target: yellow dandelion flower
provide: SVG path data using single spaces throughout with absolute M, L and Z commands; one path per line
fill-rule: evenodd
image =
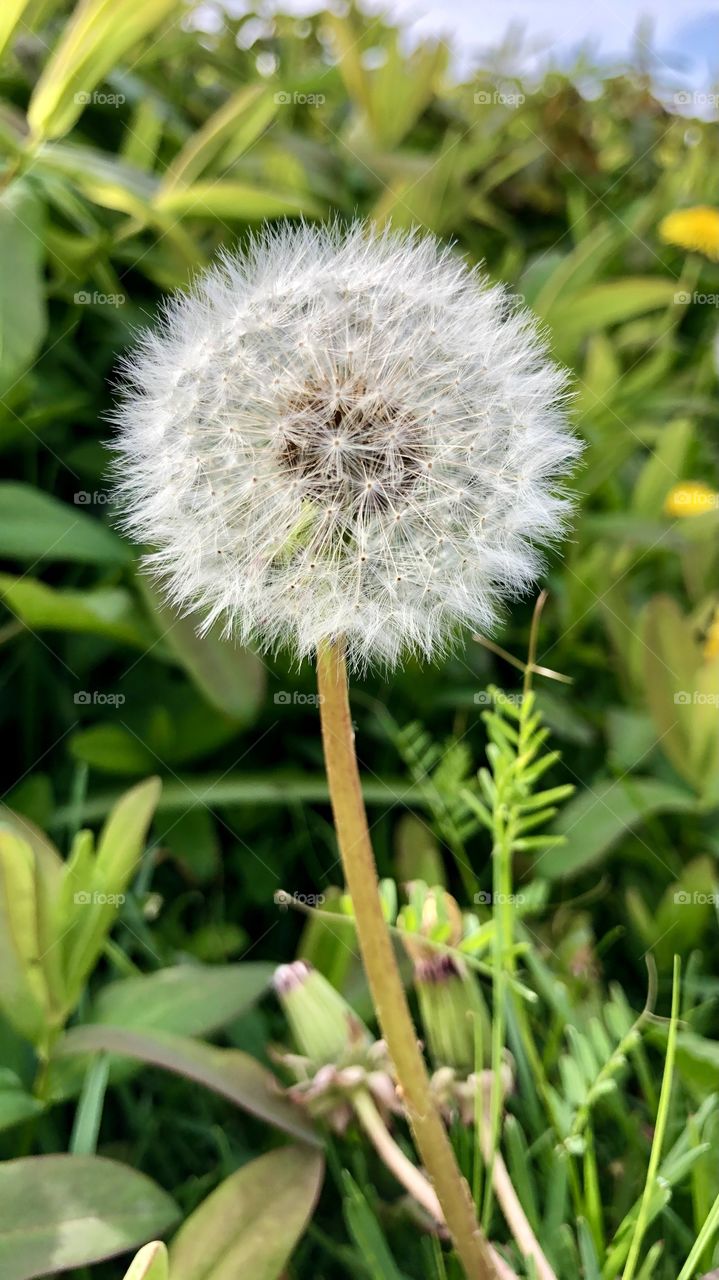
M 691 251 L 701 252 L 710 259 L 719 261 L 719 209 L 708 206 L 698 206 L 691 208 L 674 211 L 665 217 L 659 225 L 659 235 L 664 242 Z
M 703 651 L 704 658 L 709 661 L 719 657 L 719 609 L 718 609 L 707 631 L 704 644 Z
M 664 503 L 664 514 L 679 518 L 701 515 L 719 508 L 719 494 L 703 481 L 691 481 L 675 485 L 668 493 Z

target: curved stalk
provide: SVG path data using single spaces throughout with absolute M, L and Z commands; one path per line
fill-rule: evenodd
M 377 873 L 362 796 L 350 714 L 344 649 L 340 644 L 325 644 L 318 650 L 317 665 L 323 745 L 337 838 L 348 890 L 351 896 L 362 957 L 379 1022 L 397 1077 L 418 1151 L 430 1177 L 463 1268 L 469 1280 L 497 1280 L 497 1271 L 486 1240 L 478 1225 L 469 1186 L 459 1170 L 446 1130 L 432 1097 L 428 1073 L 415 1032 L 379 896 Z
M 433 1187 L 422 1173 L 405 1155 L 392 1137 L 369 1094 L 364 1091 L 355 1095 L 353 1102 L 355 1113 L 381 1160 L 419 1205 L 440 1224 L 445 1225 L 444 1214 Z M 499 1280 L 517 1280 L 516 1275 L 492 1246 L 487 1245 Z

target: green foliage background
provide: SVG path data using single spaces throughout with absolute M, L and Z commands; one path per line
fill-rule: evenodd
M 618 980 L 635 1011 L 645 1004 L 648 955 L 658 971 L 658 1008 L 667 1013 L 673 954 L 684 956 L 683 1017 L 677 1064 L 683 1092 L 672 1122 L 678 1134 L 718 1080 L 716 863 L 719 856 L 719 644 L 712 648 L 711 625 L 719 600 L 719 509 L 685 519 L 665 515 L 667 493 L 683 480 L 718 486 L 716 341 L 719 265 L 662 244 L 656 228 L 678 206 L 719 203 L 718 127 L 667 113 L 640 72 L 604 77 L 599 97 L 583 99 L 570 76 L 551 72 L 535 87 L 488 67 L 463 84 L 452 83 L 446 48 L 427 44 L 408 53 L 397 29 L 357 11 L 301 19 L 221 16 L 198 33 L 188 10 L 171 0 L 84 4 L 8 0 L 0 18 L 0 445 L 4 462 L 0 493 L 0 665 L 4 803 L 49 831 L 63 851 L 80 825 L 98 826 L 127 786 L 153 773 L 163 779 L 150 854 L 143 860 L 85 1001 L 111 980 L 187 962 L 284 961 L 296 954 L 303 917 L 278 908 L 275 893 L 318 894 L 339 883 L 310 671 L 236 650 L 215 637 L 199 642 L 191 621 L 176 621 L 137 572 L 137 552 L 114 531 L 107 478 L 112 380 L 134 330 L 155 317 L 163 292 L 185 285 L 221 246 L 239 245 L 267 217 L 363 217 L 431 230 L 509 285 L 545 321 L 553 349 L 574 373 L 574 422 L 587 443 L 573 535 L 549 569 L 537 660 L 574 683 L 538 679 L 538 702 L 564 758 L 551 781 L 575 783 L 577 793 L 554 822 L 567 841 L 515 865 L 516 882 L 540 888 L 529 926 L 535 978 L 548 1002 L 544 1066 L 554 1072 L 567 1024 L 601 1007 L 610 984 Z M 451 756 L 454 788 L 482 764 L 486 737 L 477 699 L 490 681 L 512 689 L 518 674 L 504 658 L 470 638 L 441 668 L 409 666 L 386 683 L 374 676 L 356 690 L 354 701 L 376 851 L 382 872 L 402 880 L 430 863 L 436 879 L 451 840 L 426 795 L 426 767 L 435 768 L 415 721 Z M 270 1141 L 264 1127 L 175 1077 L 148 1070 L 107 1094 L 98 1149 L 146 1171 L 188 1211 L 223 1177 Z M 653 1094 L 631 1083 L 597 1132 L 607 1239 L 642 1188 Z M 356 1203 L 345 1183 L 352 1243 L 336 1220 L 337 1182 L 293 1264 L 296 1275 L 363 1275 Z M 691 1174 L 654 1233 L 669 1242 L 652 1275 L 674 1278 L 719 1186 L 717 1168 L 700 1154 Z M 65 1103 L 32 1127 L 0 1131 L 0 1154 L 7 1158 L 67 1149 L 74 1107 Z M 268 1039 L 284 1032 L 270 1001 L 238 1018 L 226 1012 L 225 1041 L 266 1061 Z M 516 658 L 525 658 L 531 602 L 513 608 L 495 641 Z M 486 835 L 474 830 L 466 846 L 477 888 L 491 884 Z M 367 1011 L 355 968 L 336 947 L 324 964 Z M 31 1077 L 26 1048 L 8 1027 L 2 1063 L 15 1080 Z M 657 1024 L 646 1046 L 645 1083 L 660 1073 L 666 1031 Z M 363 1151 L 348 1157 L 357 1185 L 371 1181 Z M 543 1214 L 548 1166 L 540 1143 L 538 1159 Z M 465 890 L 448 856 L 446 880 L 458 897 Z M 407 1246 L 407 1275 L 429 1266 Z M 423 834 L 406 813 L 423 814 L 435 833 Z M 402 1229 L 390 1218 L 383 1224 L 394 1246 Z M 560 1274 L 576 1274 L 572 1242 Z

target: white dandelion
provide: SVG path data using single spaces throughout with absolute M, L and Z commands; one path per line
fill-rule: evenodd
M 266 227 L 243 254 L 226 255 L 186 293 L 168 300 L 159 328 L 146 333 L 125 363 L 126 380 L 119 409 L 116 477 L 126 532 L 154 548 L 145 561 L 179 611 L 200 610 L 207 629 L 220 620 L 226 633 L 266 649 L 286 645 L 303 658 L 323 643 L 344 636 L 350 663 L 394 665 L 409 650 L 428 657 L 445 648 L 461 625 L 491 630 L 501 601 L 526 591 L 542 569 L 541 549 L 560 535 L 569 503 L 558 484 L 580 452 L 564 416 L 565 374 L 549 360 L 535 320 L 499 285 L 492 286 L 456 254 L 429 237 L 374 230 L 358 223 L 343 231 L 339 225 Z

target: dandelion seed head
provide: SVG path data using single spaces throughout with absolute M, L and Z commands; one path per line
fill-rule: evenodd
M 506 294 L 431 237 L 374 230 L 358 223 L 350 227 L 285 225 L 260 231 L 243 254 L 225 255 L 186 292 L 167 301 L 159 327 L 146 332 L 126 361 L 117 421 L 116 483 L 126 532 L 154 548 L 145 561 L 180 611 L 201 610 L 207 629 L 220 620 L 227 634 L 268 649 L 286 645 L 303 658 L 322 642 L 344 635 L 353 665 L 394 664 L 409 650 L 429 658 L 446 647 L 461 625 L 491 630 L 502 601 L 526 591 L 542 569 L 541 549 L 561 534 L 570 503 L 559 485 L 580 451 L 565 421 L 565 374 L 549 360 L 535 321 Z

